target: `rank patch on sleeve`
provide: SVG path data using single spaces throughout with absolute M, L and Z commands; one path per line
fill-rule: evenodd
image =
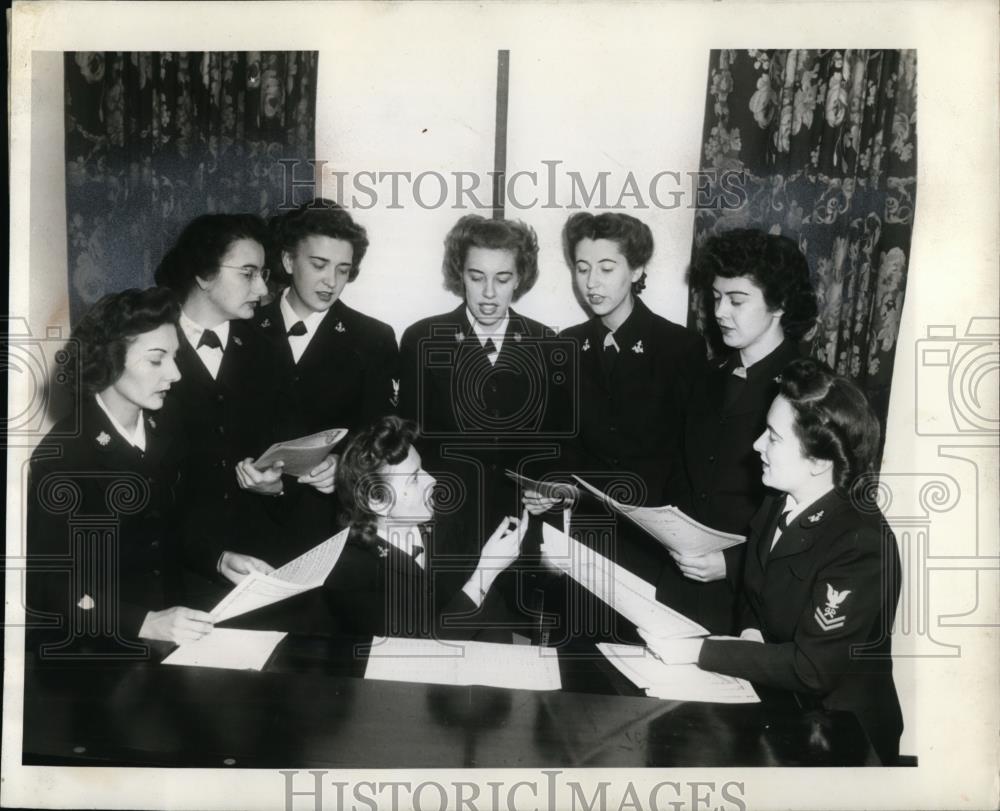
M 824 632 L 840 628 L 846 621 L 846 615 L 838 615 L 839 608 L 852 590 L 836 591 L 831 585 L 827 583 L 827 601 L 824 608 L 816 607 L 814 615 L 818 625 Z

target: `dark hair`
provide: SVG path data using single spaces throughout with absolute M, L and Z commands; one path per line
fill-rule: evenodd
M 102 391 L 115 382 L 123 373 L 128 346 L 136 336 L 152 331 L 165 324 L 177 325 L 180 307 L 170 290 L 162 287 L 144 289 L 130 289 L 104 296 L 86 312 L 72 331 L 70 344 L 78 354 L 79 379 L 77 384 L 85 395 L 91 396 Z
M 710 237 L 698 253 L 691 269 L 691 285 L 702 294 L 706 312 L 714 311 L 712 286 L 717 277 L 730 278 L 747 276 L 761 289 L 766 304 L 771 310 L 782 309 L 783 313 L 780 321 L 785 337 L 795 340 L 800 339 L 814 326 L 818 311 L 816 298 L 810 278 L 808 262 L 796 243 L 790 238 L 753 229 L 734 229 L 719 235 Z
M 596 215 L 585 212 L 580 212 L 571 216 L 564 225 L 562 236 L 564 257 L 571 270 L 575 268 L 575 250 L 580 241 L 584 239 L 598 240 L 603 239 L 616 242 L 627 261 L 631 270 L 645 267 L 652 257 L 654 246 L 652 232 L 646 224 L 629 215 L 613 212 L 607 212 Z M 632 283 L 632 294 L 638 296 L 644 290 L 646 283 L 646 275 L 645 270 L 638 280 Z
M 378 473 L 385 464 L 395 465 L 403 461 L 419 435 L 416 423 L 396 416 L 385 416 L 353 437 L 340 457 L 336 471 L 336 488 L 352 537 L 367 543 L 373 543 L 376 537 L 376 517 L 369 506 L 372 499 L 392 498 L 391 486 Z
M 515 302 L 535 285 L 538 274 L 538 245 L 535 231 L 522 221 L 488 219 L 476 214 L 469 214 L 460 218 L 445 237 L 445 252 L 442 269 L 445 289 L 464 298 L 463 272 L 469 249 L 473 247 L 498 250 L 509 250 L 514 253 L 517 283 L 513 296 Z
M 834 484 L 839 492 L 849 493 L 861 475 L 873 471 L 880 438 L 880 425 L 864 393 L 851 381 L 835 374 L 825 365 L 811 358 L 795 360 L 783 370 L 779 378 L 779 394 L 789 402 L 795 414 L 794 430 L 801 443 L 805 456 L 832 461 Z
M 242 239 L 248 239 L 258 242 L 263 248 L 267 243 L 267 229 L 262 219 L 253 214 L 207 214 L 195 218 L 186 225 L 155 271 L 154 278 L 157 284 L 170 288 L 179 299 L 183 300 L 195 284 L 196 277 L 210 279 L 218 274 L 221 261 L 233 244 Z
M 350 243 L 353 250 L 349 281 L 353 281 L 358 276 L 361 262 L 369 245 L 366 229 L 355 222 L 347 211 L 334 201 L 323 198 L 317 198 L 294 209 L 275 216 L 269 221 L 270 241 L 269 265 L 275 278 L 282 283 L 290 283 L 290 275 L 286 272 L 282 259 L 282 252 L 294 254 L 302 240 L 313 235 L 325 236 Z

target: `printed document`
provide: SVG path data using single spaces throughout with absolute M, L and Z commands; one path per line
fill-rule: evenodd
M 216 628 L 199 640 L 182 644 L 163 660 L 163 664 L 260 671 L 264 667 L 276 647 L 287 634 L 279 632 Z
M 307 475 L 323 461 L 333 448 L 349 432 L 344 428 L 336 428 L 323 431 L 300 438 L 274 444 L 252 463 L 259 470 L 265 470 L 280 461 L 284 463 L 283 472 L 293 476 Z

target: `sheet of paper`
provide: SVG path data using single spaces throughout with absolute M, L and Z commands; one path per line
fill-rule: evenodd
M 707 630 L 694 621 L 655 600 L 655 587 L 545 522 L 543 529 L 542 555 L 549 561 L 636 626 L 655 632 L 659 638 L 682 638 L 708 635 Z
M 334 447 L 347 433 L 347 429 L 335 428 L 287 441 L 276 443 L 266 450 L 253 464 L 260 470 L 264 470 L 279 461 L 284 463 L 283 472 L 289 475 L 298 476 L 306 475 L 324 460 Z
M 260 671 L 264 667 L 276 647 L 287 634 L 279 632 L 216 628 L 199 640 L 181 645 L 163 660 L 163 664 Z
M 742 535 L 714 530 L 698 522 L 673 506 L 649 507 L 639 507 L 622 504 L 578 477 L 573 476 L 585 489 L 617 512 L 628 518 L 667 548 L 684 555 L 698 556 L 725 549 L 745 542 L 746 538 Z
M 760 699 L 748 681 L 734 677 L 703 670 L 694 664 L 667 665 L 654 658 L 645 647 L 639 646 L 601 643 L 596 646 L 616 668 L 638 687 L 645 690 L 649 696 L 666 699 L 720 703 L 757 703 Z
M 579 488 L 569 483 L 550 481 L 539 481 L 521 475 L 511 470 L 507 469 L 504 474 L 525 489 L 531 489 L 546 497 L 575 501 L 580 495 Z
M 461 686 L 478 685 L 526 690 L 560 690 L 561 684 L 557 657 L 545 654 L 545 648 L 528 645 L 513 645 L 479 642 L 465 642 L 375 637 L 367 665 L 365 679 L 428 683 Z
M 297 595 L 322 585 L 337 562 L 347 540 L 348 531 L 346 529 L 268 575 L 253 572 L 236 585 L 211 611 L 213 622 L 218 623 Z

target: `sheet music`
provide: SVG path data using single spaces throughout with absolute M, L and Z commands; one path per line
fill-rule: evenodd
M 580 497 L 579 489 L 574 485 L 565 482 L 545 481 L 538 481 L 519 474 L 511 470 L 507 469 L 504 474 L 525 489 L 531 489 L 546 497 L 574 501 Z
M 707 630 L 693 621 L 655 600 L 655 587 L 548 524 L 544 522 L 542 552 L 545 558 L 636 626 L 652 630 L 661 638 L 681 638 L 707 635 Z
M 715 530 L 700 523 L 673 506 L 643 507 L 625 505 L 584 481 L 579 476 L 573 476 L 582 486 L 614 510 L 632 521 L 667 548 L 684 555 L 698 556 L 732 547 L 747 541 L 744 536 Z
M 163 660 L 163 664 L 260 671 L 264 667 L 276 647 L 287 634 L 283 632 L 278 632 L 215 628 L 207 635 L 196 641 L 183 644 Z
M 721 703 L 759 703 L 760 699 L 749 682 L 739 678 L 704 670 L 693 664 L 667 665 L 655 658 L 644 646 L 599 643 L 597 647 L 610 663 L 638 687 L 645 690 L 648 696 L 664 699 Z
M 349 432 L 344 427 L 322 431 L 303 437 L 271 445 L 253 464 L 258 470 L 264 470 L 279 461 L 284 463 L 283 472 L 289 475 L 300 476 L 308 474 L 325 459 L 332 449 Z
M 211 613 L 213 622 L 218 623 L 294 596 L 322 585 L 337 562 L 347 540 L 348 530 L 346 529 L 268 575 L 253 572 L 236 585 L 215 607 Z
M 434 640 L 375 637 L 365 673 L 365 679 L 428 683 L 459 686 L 478 685 L 526 690 L 560 690 L 561 685 L 557 656 L 543 656 L 540 646 L 514 645 L 480 642 L 446 642 Z

